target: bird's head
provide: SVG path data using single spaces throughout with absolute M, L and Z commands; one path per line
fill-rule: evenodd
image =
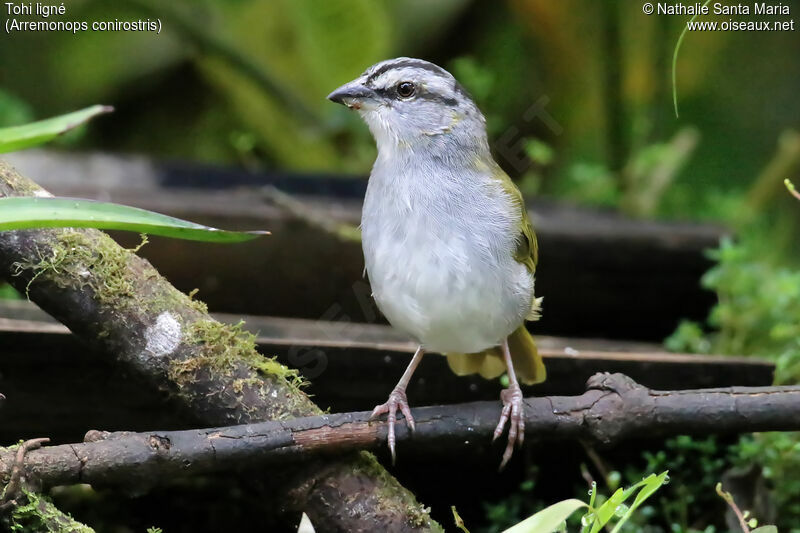
M 486 137 L 484 117 L 477 108 L 469 95 L 451 74 L 439 66 L 423 60 L 403 57 L 379 62 L 369 68 L 358 78 L 338 88 L 327 96 L 329 100 L 357 110 L 369 127 L 379 146 L 387 144 L 414 146 L 438 136 L 454 136 L 473 141 L 484 142 Z

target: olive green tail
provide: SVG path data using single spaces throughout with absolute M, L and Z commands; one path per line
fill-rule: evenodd
M 508 338 L 509 347 L 515 372 L 520 382 L 529 385 L 544 381 L 546 377 L 546 372 L 544 364 L 533 339 L 525 327 L 521 324 Z M 470 354 L 452 353 L 445 354 L 451 370 L 457 375 L 462 376 L 477 373 L 487 379 L 493 379 L 503 374 L 506 370 L 502 354 L 502 349 L 498 346 L 479 353 Z

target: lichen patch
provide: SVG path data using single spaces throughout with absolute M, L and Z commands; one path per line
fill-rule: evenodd
M 154 324 L 147 328 L 145 333 L 146 341 L 145 351 L 154 356 L 159 357 L 171 354 L 181 344 L 182 334 L 182 330 L 180 322 L 169 312 L 163 312 L 157 318 Z

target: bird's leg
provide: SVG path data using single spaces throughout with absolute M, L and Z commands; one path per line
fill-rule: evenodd
M 507 422 L 509 422 L 508 441 L 500 466 L 501 471 L 505 466 L 513 454 L 514 445 L 521 446 L 524 440 L 524 414 L 523 395 L 515 374 L 507 339 L 502 344 L 503 357 L 507 368 L 509 386 L 500 393 L 503 406 L 500 419 L 494 433 L 493 440 L 501 436 Z
M 395 430 L 394 428 L 398 407 L 405 417 L 407 426 L 413 431 L 415 430 L 415 424 L 409 406 L 406 395 L 406 389 L 414 372 L 419 364 L 424 354 L 424 349 L 420 345 L 400 380 L 390 394 L 386 403 L 376 406 L 371 415 L 370 419 L 374 419 L 384 413 L 388 413 L 387 421 L 388 423 L 388 442 L 393 464 L 395 460 Z

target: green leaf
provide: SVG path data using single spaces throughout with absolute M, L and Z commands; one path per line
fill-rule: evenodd
M 47 142 L 64 133 L 86 122 L 97 115 L 112 112 L 113 108 L 109 106 L 96 105 L 78 111 L 23 125 L 4 128 L 0 128 L 0 153 L 12 152 Z
M 570 499 L 558 502 L 540 511 L 523 521 L 504 531 L 504 533 L 550 533 L 558 529 L 562 522 L 577 510 L 583 507 L 588 507 L 586 503 L 576 499 Z
M 455 505 L 450 507 L 454 518 L 454 522 L 456 526 L 464 533 L 470 533 L 468 529 L 467 529 L 463 520 L 459 514 L 457 510 Z
M 85 199 L 29 197 L 0 198 L 0 231 L 40 228 L 73 227 L 121 230 L 188 240 L 227 243 L 247 241 L 270 232 L 258 231 L 250 232 L 226 231 L 137 208 Z
M 752 530 L 751 529 L 751 533 L 778 533 L 778 528 L 774 525 L 765 525 Z
M 620 488 L 594 512 L 595 518 L 591 529 L 591 533 L 597 533 L 611 518 L 615 516 L 615 512 L 618 506 L 623 503 L 630 492 Z
M 668 470 L 658 475 L 652 474 L 633 487 L 631 488 L 642 486 L 633 503 L 625 514 L 613 528 L 612 533 L 617 533 L 625 522 L 629 519 L 637 508 L 663 485 L 669 479 L 668 474 Z
M 669 478 L 667 470 L 658 475 L 652 474 L 643 480 L 644 486 L 640 492 L 637 495 L 631 508 L 632 510 L 639 506 L 642 503 L 664 484 L 667 483 Z

